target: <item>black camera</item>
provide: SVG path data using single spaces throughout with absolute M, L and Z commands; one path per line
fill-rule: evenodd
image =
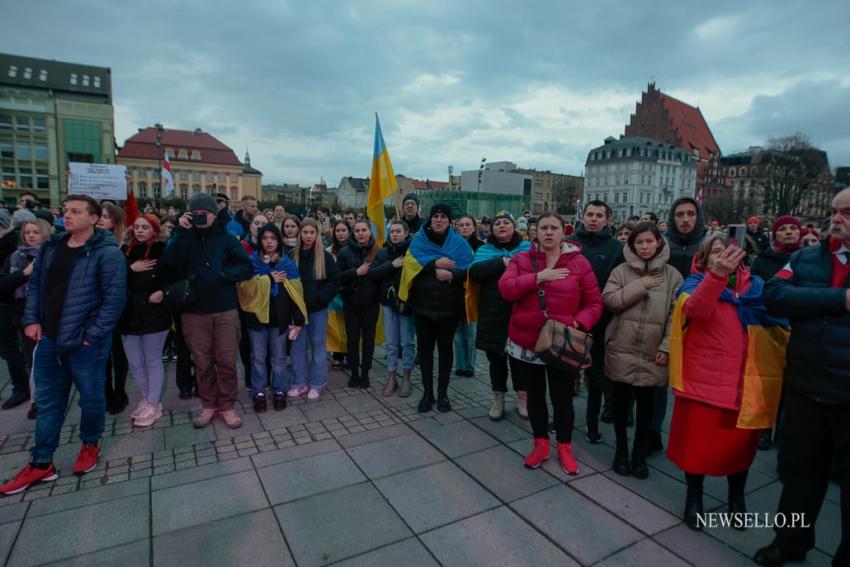
M 207 222 L 207 213 L 193 213 L 191 216 L 192 224 L 197 226 L 198 225 L 205 225 Z

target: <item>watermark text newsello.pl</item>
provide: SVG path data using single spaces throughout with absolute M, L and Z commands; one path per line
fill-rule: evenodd
M 762 513 L 748 512 L 742 513 L 708 512 L 697 515 L 697 524 L 703 528 L 726 528 L 724 527 L 753 529 L 794 528 L 810 528 L 811 524 L 806 519 L 804 513 Z

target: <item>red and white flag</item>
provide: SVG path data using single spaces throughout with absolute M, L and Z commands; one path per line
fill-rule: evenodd
M 167 197 L 172 197 L 174 192 L 174 182 L 169 158 L 166 152 L 162 165 L 161 177 L 165 185 L 166 193 Z
M 697 191 L 696 195 L 696 199 L 699 203 L 703 203 L 704 199 L 704 187 L 700 186 Z

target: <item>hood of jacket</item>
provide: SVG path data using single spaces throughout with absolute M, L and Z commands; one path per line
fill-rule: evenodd
M 637 254 L 633 252 L 630 246 L 626 245 L 623 250 L 625 260 L 632 269 L 642 274 L 655 273 L 661 271 L 668 262 L 670 255 L 670 249 L 665 240 L 662 236 L 659 244 L 660 248 L 657 252 L 655 256 L 648 261 L 639 258 Z
M 610 225 L 606 226 L 599 232 L 592 232 L 587 229 L 584 224 L 580 224 L 573 236 L 576 239 L 586 242 L 591 245 L 608 240 L 615 237 L 613 230 Z
M 705 234 L 705 226 L 703 210 L 699 203 L 695 198 L 687 197 L 681 197 L 672 203 L 668 216 L 668 237 L 674 244 L 683 245 L 690 242 L 695 239 L 700 242 Z M 675 216 L 674 214 L 676 207 L 683 203 L 689 203 L 694 204 L 697 210 L 697 214 L 696 225 L 693 232 L 688 235 L 683 235 L 679 232 L 675 222 Z

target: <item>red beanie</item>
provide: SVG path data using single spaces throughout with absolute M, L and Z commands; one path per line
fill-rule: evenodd
M 758 216 L 753 215 L 747 219 L 746 224 L 754 224 L 752 223 L 760 224 L 760 220 Z
M 779 227 L 783 225 L 793 225 L 801 229 L 801 223 L 799 219 L 791 215 L 784 215 L 779 217 L 773 222 L 771 230 L 774 240 L 776 237 L 776 233 Z

